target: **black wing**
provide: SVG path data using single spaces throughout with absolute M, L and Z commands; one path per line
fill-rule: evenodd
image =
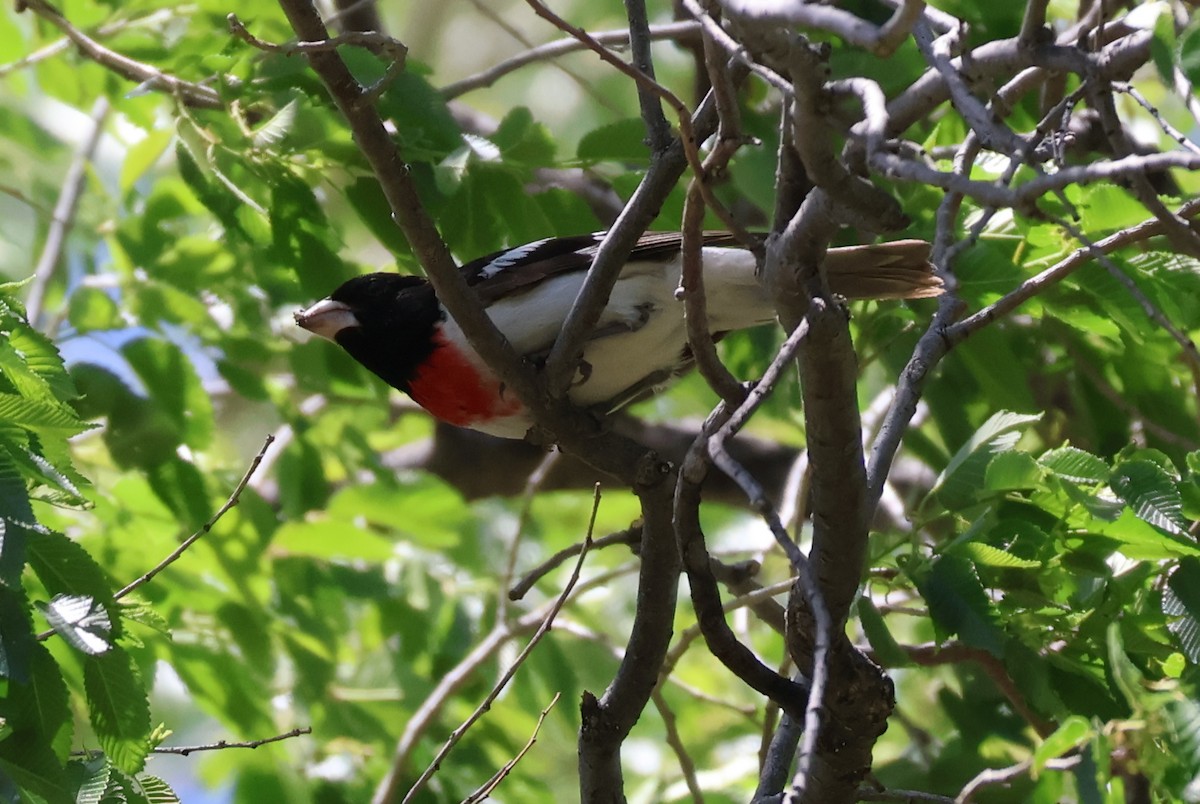
M 605 234 L 600 232 L 586 235 L 544 239 L 484 256 L 467 263 L 462 270 L 468 282 L 486 305 L 502 297 L 528 289 L 551 277 L 576 271 L 587 271 Z M 679 254 L 682 236 L 677 232 L 651 232 L 643 235 L 632 250 L 629 261 L 665 261 Z M 724 232 L 704 232 L 703 245 L 736 244 L 735 236 Z

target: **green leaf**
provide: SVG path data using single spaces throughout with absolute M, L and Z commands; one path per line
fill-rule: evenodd
M 330 500 L 327 510 L 330 516 L 348 522 L 360 519 L 370 524 L 396 530 L 407 540 L 431 549 L 448 549 L 460 543 L 463 530 L 469 526 L 471 518 L 462 504 L 462 497 L 455 489 L 433 477 L 426 476 L 416 481 L 399 486 L 380 483 L 347 487 L 339 492 Z
M 1168 617 L 1167 626 L 1181 648 L 1193 665 L 1200 666 L 1200 559 L 1188 557 L 1180 560 L 1178 565 L 1168 578 L 1162 599 L 1162 611 Z
M 53 400 L 36 400 L 13 394 L 0 393 L 0 421 L 34 430 L 47 431 L 60 438 L 78 434 L 92 428 L 89 424 L 80 420 L 72 410 L 63 404 Z
M 1090 532 L 1115 539 L 1121 543 L 1120 552 L 1129 558 L 1153 561 L 1191 556 L 1200 556 L 1200 547 L 1188 537 L 1175 536 L 1164 533 L 1136 515 L 1132 510 L 1126 508 L 1119 518 L 1111 522 L 1095 522 L 1089 527 Z
M 76 795 L 76 804 L 101 804 L 109 787 L 115 769 L 103 756 L 80 764 L 87 769 L 87 774 Z
M 168 127 L 146 132 L 146 136 L 128 149 L 121 171 L 119 181 L 121 192 L 126 193 L 162 158 L 174 137 L 174 131 Z
M 60 761 L 65 760 L 70 750 L 74 724 L 67 687 L 60 667 L 44 644 L 34 642 L 30 646 L 30 675 L 27 683 L 14 682 L 8 691 L 8 702 L 3 717 L 10 727 L 24 731 L 41 743 L 51 747 Z
M 500 150 L 506 162 L 524 163 L 533 166 L 544 166 L 552 163 L 556 148 L 554 140 L 545 126 L 534 121 L 532 114 L 527 107 L 520 106 L 512 109 L 507 113 L 491 139 Z
M 1037 462 L 1060 477 L 1074 482 L 1098 484 L 1107 480 L 1111 470 L 1107 463 L 1102 459 L 1085 451 L 1069 446 L 1065 446 L 1044 453 Z
M 1035 779 L 1044 768 L 1048 760 L 1060 757 L 1091 740 L 1093 730 L 1088 720 L 1078 716 L 1070 716 L 1034 750 L 1032 772 Z
M 1188 523 L 1182 512 L 1182 499 L 1173 479 L 1157 464 L 1148 460 L 1123 461 L 1115 467 L 1109 480 L 1109 484 L 1113 491 L 1131 507 L 1139 518 L 1174 535 L 1183 535 L 1186 531 Z
M 984 485 L 986 489 L 994 491 L 1012 491 L 1032 489 L 1037 486 L 1042 477 L 1042 472 L 1037 463 L 1029 453 L 1015 452 L 1002 452 L 994 456 L 986 466 Z
M 992 415 L 957 452 L 936 481 L 931 493 L 950 510 L 957 510 L 974 502 L 985 483 L 987 466 L 995 455 L 1011 450 L 1027 427 L 1040 419 L 1040 415 L 1027 415 L 1002 411 Z
M 179 804 L 180 800 L 168 783 L 159 777 L 144 774 L 137 777 L 137 781 L 147 801 L 151 804 Z
M 1035 569 L 1043 566 L 1042 562 L 1024 559 L 1010 553 L 987 544 L 972 541 L 960 545 L 954 548 L 954 552 L 959 553 L 972 560 L 974 564 L 998 568 L 1010 568 Z
M 646 143 L 646 132 L 645 125 L 641 118 L 629 118 L 602 126 L 589 132 L 582 137 L 577 148 L 577 155 L 580 160 L 588 162 L 614 161 L 636 163 L 646 163 L 649 157 L 649 149 Z
M 71 594 L 89 596 L 101 602 L 112 598 L 113 586 L 97 562 L 80 544 L 60 533 L 47 530 L 40 530 L 30 536 L 28 552 L 29 564 L 50 595 Z
M 1185 30 L 1179 42 L 1179 67 L 1190 83 L 1194 85 L 1200 81 L 1200 28 L 1193 24 Z
M 18 731 L 8 738 L 0 741 L 0 779 L 6 777 L 32 795 L 22 796 L 21 801 L 54 804 L 73 804 L 75 798 L 66 790 L 63 768 L 47 744 L 28 733 Z
M 883 667 L 903 667 L 911 664 L 909 658 L 889 630 L 885 621 L 875 604 L 868 597 L 864 596 L 858 599 L 858 612 L 864 633 L 875 654 L 876 661 Z
M 211 398 L 204 389 L 191 363 L 179 347 L 167 341 L 154 338 L 140 338 L 125 345 L 121 351 L 145 386 L 147 391 L 159 410 L 170 418 L 185 444 L 194 448 L 203 448 L 210 442 L 213 431 L 213 412 Z
M 326 521 L 311 522 L 289 522 L 280 527 L 272 541 L 273 548 L 287 555 L 304 555 L 316 558 L 375 561 L 383 561 L 395 555 L 395 545 L 387 539 L 355 525 L 348 521 Z
M 92 331 L 101 331 L 119 328 L 123 323 L 119 309 L 115 301 L 103 290 L 97 288 L 81 287 L 69 296 L 68 319 L 72 325 L 82 333 Z
M 996 656 L 1003 658 L 1003 635 L 996 626 L 991 604 L 972 563 L 964 557 L 949 555 L 937 558 L 926 578 L 918 580 L 918 588 L 928 604 L 931 616 L 940 629 L 950 634 L 956 634 L 967 644 L 986 650 Z
M 47 337 L 31 327 L 25 325 L 14 328 L 8 335 L 9 344 L 29 369 L 48 384 L 54 399 L 64 402 L 74 399 L 77 395 L 74 385 L 64 366 L 57 348 Z
M 147 469 L 146 476 L 154 492 L 172 511 L 181 523 L 193 531 L 203 526 L 212 513 L 204 477 L 198 468 L 192 463 L 176 456 L 170 458 Z
M 1129 659 L 1125 651 L 1119 623 L 1113 622 L 1107 628 L 1106 639 L 1108 667 L 1115 684 L 1129 704 L 1136 710 L 1145 694 L 1143 686 L 1143 675 Z
M 36 643 L 32 631 L 32 624 L 30 619 L 28 601 L 22 589 L 0 584 L 0 686 L 6 681 L 16 681 L 25 684 L 29 679 L 33 648 Z
M 21 575 L 25 565 L 27 546 L 33 519 L 33 514 L 24 482 L 17 470 L 17 466 L 4 451 L 0 449 L 0 586 L 19 589 Z
M 116 646 L 102 655 L 89 657 L 84 664 L 84 683 L 88 701 L 90 719 L 100 745 L 117 768 L 127 773 L 136 773 L 141 770 L 150 748 L 148 740 L 151 729 L 149 706 L 145 690 L 136 668 L 124 650 Z

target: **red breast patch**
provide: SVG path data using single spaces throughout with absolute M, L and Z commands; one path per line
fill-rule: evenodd
M 514 393 L 504 391 L 503 383 L 488 371 L 480 368 L 454 345 L 446 341 L 439 332 L 435 336 L 435 349 L 418 369 L 416 376 L 409 384 L 410 397 L 440 420 L 459 426 L 468 427 L 474 424 L 514 415 L 523 411 L 523 405 Z

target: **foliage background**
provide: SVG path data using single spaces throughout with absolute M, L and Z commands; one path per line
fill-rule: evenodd
M 10 800 L 171 799 L 142 770 L 169 782 L 184 800 L 364 802 L 391 767 L 397 739 L 421 719 L 421 707 L 482 642 L 494 648 L 452 687 L 413 744 L 400 775 L 411 782 L 485 695 L 568 578 L 569 562 L 517 604 L 504 594 L 516 575 L 584 538 L 593 503 L 590 489 L 479 497 L 428 471 L 430 439 L 451 438 L 334 348 L 299 336 L 290 314 L 360 271 L 418 269 L 364 161 L 303 57 L 261 53 L 227 33 L 230 10 L 261 40 L 287 42 L 293 33 L 274 3 L 64 2 L 62 16 L 113 50 L 190 82 L 209 79 L 224 108 L 198 110 L 81 57 L 46 17 L 6 8 L 0 18 L 0 365 L 0 677 L 0 795 Z M 874 754 L 880 784 L 953 796 L 983 769 L 1026 763 L 1011 786 L 984 792 L 990 801 L 1123 801 L 1145 785 L 1159 800 L 1194 799 L 1200 763 L 1197 708 L 1200 430 L 1195 381 L 1177 343 L 1101 265 L 1090 265 L 956 348 L 928 389 L 871 544 L 871 571 L 851 634 L 894 672 L 899 710 Z M 382 4 L 385 25 L 410 47 L 408 67 L 379 98 L 447 244 L 462 259 L 544 236 L 602 229 L 648 159 L 632 84 L 583 53 L 529 67 L 447 105 L 438 90 L 554 34 L 522 4 Z M 608 684 L 632 617 L 636 559 L 620 546 L 590 553 L 577 593 L 504 695 L 443 765 L 422 800 L 461 800 L 522 748 L 556 693 L 562 696 L 497 797 L 532 802 L 574 798 L 579 697 Z M 630 798 L 645 801 L 688 799 L 681 754 L 709 801 L 746 800 L 755 787 L 760 749 L 777 716 L 704 650 L 689 606 L 677 611 L 678 663 L 624 751 Z M 1002 212 L 955 264 L 962 298 L 976 311 L 1078 246 L 1055 224 Z M 852 309 L 867 423 L 902 369 L 934 305 L 866 303 Z M 753 81 L 743 95 L 745 129 L 760 140 L 739 152 L 718 192 L 749 225 L 765 226 L 772 206 L 778 100 Z M 1200 330 L 1200 272 L 1196 261 L 1154 241 L 1114 257 L 1149 301 L 1185 334 Z M 712 549 L 727 559 L 761 561 L 760 584 L 787 582 L 790 571 L 759 521 L 717 502 L 704 513 Z M 1124 189 L 1105 183 L 1066 191 L 1093 240 L 1148 217 Z M 925 68 L 911 42 L 884 61 L 834 43 L 833 75 L 866 74 L 898 92 Z M 805 440 L 791 387 L 755 418 L 753 432 L 785 467 Z M 269 434 L 275 439 L 234 507 L 162 574 L 118 600 L 112 594 L 147 571 L 220 510 Z M 700 419 L 713 403 L 702 381 L 692 378 L 636 412 L 656 422 Z M 1021 8 L 949 3 L 981 42 L 1016 34 Z M 758 376 L 779 337 L 770 330 L 731 339 L 723 354 L 741 377 Z M 729 615 L 737 633 L 772 665 L 785 663 L 784 639 L 741 605 Z M 149 753 L 158 746 L 261 739 L 300 727 L 313 733 L 248 751 L 230 749 L 180 758 Z M 914 237 L 930 237 L 940 190 L 896 183 Z M 1159 26 L 1159 66 L 1194 69 L 1194 24 Z M 1165 118 L 1192 135 L 1195 122 L 1150 65 L 1137 84 Z M 638 514 L 632 494 L 605 486 L 594 532 L 621 532 Z M 656 45 L 658 78 L 687 98 L 695 63 L 681 47 Z M 963 120 L 945 111 L 907 133 L 933 153 L 963 139 Z M 623 28 L 621 8 L 577 1 L 557 10 L 590 31 Z M 1143 141 L 1173 147 L 1153 116 L 1123 96 L 1120 110 Z M 364 49 L 341 51 L 364 82 L 383 76 L 383 64 Z M 679 227 L 682 186 L 662 209 L 660 228 Z M 1028 131 L 1041 116 L 1034 102 L 1013 111 L 1012 126 Z M 1176 170 L 1170 196 L 1193 196 L 1197 177 Z M 577 190 L 581 176 L 607 193 L 590 205 Z M 1002 165 L 982 163 L 979 177 L 999 175 Z M 70 223 L 57 248 L 55 219 Z M 74 180 L 79 203 L 62 209 Z

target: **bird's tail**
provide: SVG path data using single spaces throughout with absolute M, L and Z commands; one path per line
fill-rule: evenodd
M 824 263 L 830 291 L 850 299 L 910 299 L 934 297 L 943 293 L 943 284 L 929 261 L 930 244 L 920 240 L 901 240 L 874 245 L 862 245 L 829 249 Z
M 912 299 L 934 297 L 944 292 L 943 284 L 929 261 L 930 245 L 922 240 L 903 240 L 873 245 L 863 245 L 829 249 L 824 266 L 831 292 L 849 299 Z M 704 269 L 710 327 L 716 333 L 746 328 L 774 320 L 775 310 L 767 293 L 755 276 L 755 257 L 748 251 L 734 248 L 710 247 L 704 250 Z

